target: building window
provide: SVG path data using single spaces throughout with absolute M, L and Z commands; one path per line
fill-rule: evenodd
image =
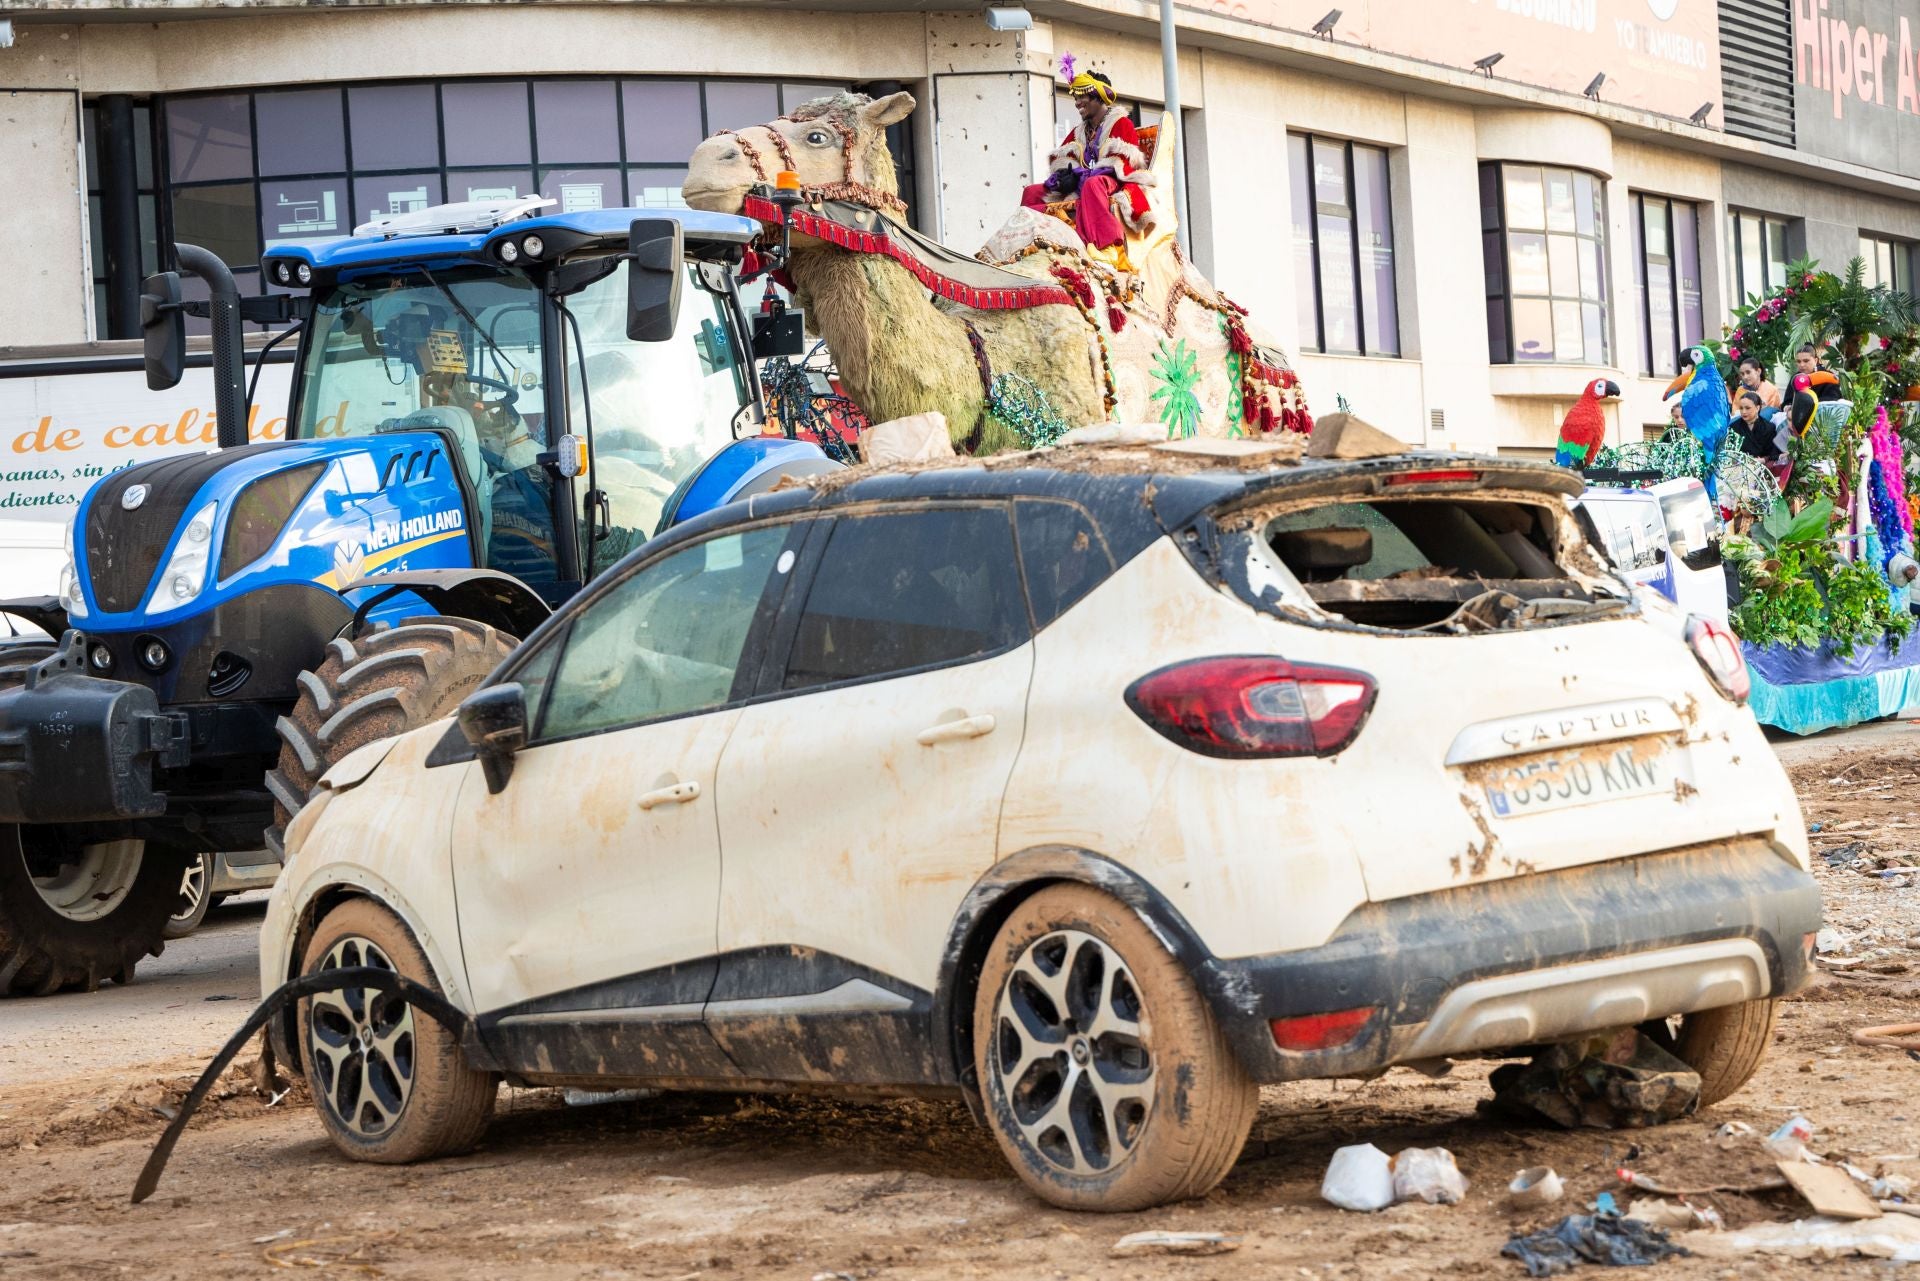
M 1788 257 L 1786 222 L 1760 214 L 1732 210 L 1729 214 L 1729 261 L 1732 265 L 1736 296 L 1742 300 L 1757 300 L 1771 291 L 1785 286 Z
M 1912 258 L 1913 246 L 1908 242 L 1863 235 L 1859 239 L 1859 256 L 1864 262 L 1866 283 L 1871 286 L 1879 286 L 1902 292 L 1910 292 L 1912 287 Z
M 1678 372 L 1678 352 L 1702 343 L 1704 327 L 1698 241 L 1698 209 L 1696 204 L 1638 193 L 1632 197 L 1638 309 L 1641 322 L 1640 371 L 1643 375 L 1670 377 Z
M 159 270 L 159 210 L 154 161 L 153 112 L 149 106 L 122 98 L 91 101 L 82 116 L 87 185 L 95 336 L 106 340 L 140 337 L 137 303 L 139 278 Z M 117 297 L 109 285 L 117 278 L 122 283 Z
M 1605 230 L 1606 223 L 1604 181 L 1584 171 L 1540 165 L 1488 162 L 1481 165 L 1481 205 L 1489 342 L 1493 363 L 1565 363 L 1603 365 L 1610 364 Z
M 1300 347 L 1332 353 L 1390 356 L 1400 355 L 1387 155 L 1383 149 L 1316 136 L 1289 134 L 1292 221 Z
M 257 264 L 262 252 L 281 242 L 349 234 L 360 223 L 447 202 L 540 195 L 554 200 L 562 213 L 612 207 L 679 208 L 687 158 L 701 140 L 720 130 L 766 123 L 806 101 L 847 88 L 844 84 L 718 80 L 601 80 L 577 78 L 354 84 L 336 87 L 180 96 L 164 101 L 164 209 L 171 216 L 173 239 L 210 248 L 232 267 L 244 293 L 262 289 Z M 903 183 L 912 182 L 911 133 L 904 126 L 888 133 Z

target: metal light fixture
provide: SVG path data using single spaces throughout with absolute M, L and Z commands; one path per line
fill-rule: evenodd
M 1001 32 L 1030 30 L 1033 26 L 1033 16 L 1025 7 L 1014 5 L 991 5 L 986 8 L 984 16 L 987 27 L 992 31 Z
M 1606 80 L 1606 73 L 1602 72 L 1595 75 L 1583 91 L 1583 96 L 1596 101 L 1599 100 L 1600 91 Z
M 1477 60 L 1473 64 L 1475 69 L 1484 73 L 1491 79 L 1493 73 L 1492 68 L 1504 58 L 1504 52 L 1495 52 Z
M 1343 16 L 1342 9 L 1335 8 L 1329 11 L 1324 17 L 1314 24 L 1311 30 L 1313 35 L 1329 40 L 1333 38 L 1334 29 Z

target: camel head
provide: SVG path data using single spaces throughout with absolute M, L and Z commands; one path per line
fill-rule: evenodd
M 765 124 L 723 132 L 701 143 L 692 154 L 681 194 L 690 207 L 711 212 L 738 213 L 748 189 L 756 183 L 772 183 L 780 170 L 796 171 L 804 189 L 823 189 L 832 197 L 858 200 L 862 189 L 898 198 L 898 180 L 884 134 L 886 127 L 906 117 L 917 104 L 904 90 L 876 100 L 860 94 L 843 93 L 807 102 L 784 117 Z

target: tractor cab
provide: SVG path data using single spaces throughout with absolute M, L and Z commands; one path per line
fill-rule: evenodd
M 732 440 L 737 420 L 758 395 L 731 270 L 753 228 L 738 218 L 686 212 L 662 218 L 615 210 L 537 217 L 538 200 L 432 208 L 363 226 L 353 238 L 275 246 L 262 265 L 271 284 L 309 290 L 288 427 L 291 439 L 322 440 L 427 432 L 441 439 L 465 494 L 473 563 L 509 574 L 554 603 L 653 533 L 667 497 L 698 464 Z

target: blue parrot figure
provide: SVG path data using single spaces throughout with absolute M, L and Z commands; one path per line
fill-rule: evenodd
M 1696 346 L 1685 352 L 1685 367 L 1666 389 L 1666 399 L 1678 392 L 1682 416 L 1689 431 L 1701 444 L 1705 462 L 1703 481 L 1710 498 L 1716 498 L 1716 470 L 1721 451 L 1728 437 L 1732 415 L 1729 393 L 1713 354 L 1704 347 Z

